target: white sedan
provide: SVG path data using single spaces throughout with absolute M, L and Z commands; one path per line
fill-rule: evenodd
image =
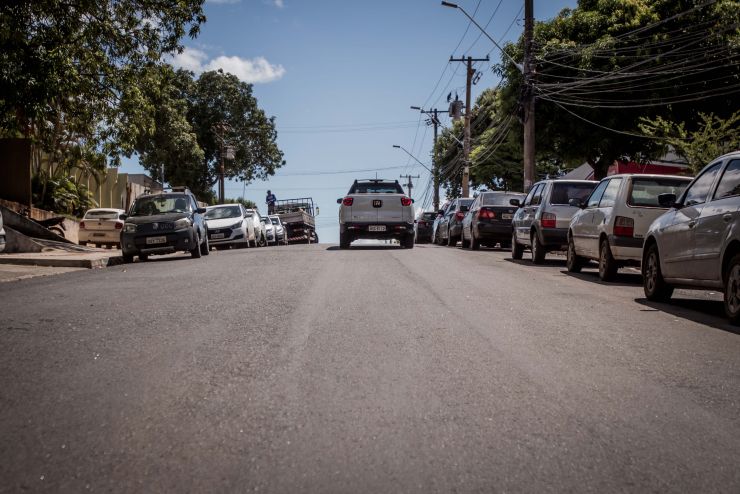
M 219 249 L 231 246 L 243 248 L 248 247 L 255 238 L 255 231 L 249 214 L 241 204 L 223 204 L 206 208 L 207 210 L 204 216 L 207 224 L 208 236 L 209 244 Z
M 120 237 L 124 222 L 121 215 L 125 215 L 125 211 L 121 209 L 103 208 L 94 208 L 87 211 L 84 216 L 79 225 L 78 242 L 80 245 L 93 244 L 97 247 L 105 246 L 110 247 L 116 247 L 120 246 Z

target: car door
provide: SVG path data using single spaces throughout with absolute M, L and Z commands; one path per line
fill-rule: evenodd
M 593 214 L 592 221 L 594 233 L 594 237 L 590 239 L 589 246 L 597 257 L 600 253 L 600 241 L 602 232 L 607 231 L 611 218 L 611 214 L 623 182 L 623 178 L 611 178 L 600 201 L 598 207 L 594 209 Z
M 740 203 L 740 159 L 732 159 L 724 168 L 711 198 L 702 209 L 695 228 L 695 237 L 694 260 L 692 264 L 690 275 L 693 279 L 719 281 L 721 277 L 721 260 L 720 255 L 732 228 L 738 217 L 738 207 Z
M 524 213 L 518 233 L 519 242 L 525 245 L 530 245 L 531 241 L 530 233 L 538 212 L 542 199 L 542 195 L 546 184 L 545 182 L 537 184 L 529 204 L 525 204 Z
M 472 239 L 472 229 L 473 231 L 472 222 L 474 217 L 480 207 L 482 195 L 481 193 L 473 202 L 470 207 L 463 220 L 462 228 L 462 232 L 463 238 L 468 239 Z
M 586 205 L 579 216 L 578 225 L 573 230 L 573 238 L 576 248 L 576 252 L 580 255 L 584 255 L 593 256 L 595 251 L 592 245 L 594 237 L 596 236 L 594 222 L 594 213 L 597 208 L 611 179 L 603 179 L 592 192 L 586 201 Z
M 455 200 L 449 205 L 441 219 L 437 231 L 437 235 L 441 238 L 447 238 L 449 222 L 451 216 L 454 212 L 457 201 Z
M 527 214 L 526 208 L 531 204 L 533 196 L 537 191 L 540 184 L 535 184 L 529 192 L 520 206 L 515 213 L 512 222 L 513 228 L 518 242 L 522 244 L 523 238 L 522 232 L 527 232 L 526 234 L 527 238 L 529 231 L 525 225 Z
M 693 269 L 691 265 L 694 259 L 695 237 L 695 227 L 720 169 L 721 162 L 718 162 L 708 166 L 692 183 L 686 190 L 679 202 L 680 206 L 669 211 L 670 216 L 665 226 L 659 233 L 658 237 L 662 268 L 664 277 L 669 278 L 691 278 Z

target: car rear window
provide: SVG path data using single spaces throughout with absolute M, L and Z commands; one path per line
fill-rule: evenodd
M 103 211 L 97 210 L 99 211 L 88 211 L 83 218 L 88 219 L 118 219 L 119 212 L 113 211 L 109 211 L 101 210 Z
M 559 183 L 557 182 L 553 184 L 553 190 L 551 195 L 550 204 L 555 205 L 568 205 L 571 199 L 578 199 L 582 202 L 585 202 L 586 200 L 597 185 L 596 183 Z
M 633 178 L 632 183 L 632 189 L 628 201 L 628 205 L 638 207 L 661 207 L 658 201 L 659 194 L 670 193 L 675 194 L 677 197 L 681 195 L 690 182 L 690 179 L 665 178 Z
M 365 193 L 372 194 L 382 194 L 384 193 L 401 194 L 405 193 L 399 183 L 393 182 L 360 182 L 353 184 L 348 194 L 361 194 Z
M 482 206 L 510 206 L 510 199 L 517 199 L 522 203 L 526 195 L 522 194 L 514 194 L 494 193 L 489 194 L 484 194 L 482 198 Z
M 427 220 L 433 220 L 436 218 L 437 214 L 433 212 L 427 212 L 422 214 L 422 219 Z

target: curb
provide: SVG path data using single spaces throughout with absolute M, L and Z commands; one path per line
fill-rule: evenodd
M 29 266 L 60 267 L 83 268 L 94 269 L 123 264 L 123 258 L 120 256 L 105 257 L 92 259 L 74 259 L 52 258 L 9 258 L 4 256 L 0 256 L 0 264 L 24 265 Z

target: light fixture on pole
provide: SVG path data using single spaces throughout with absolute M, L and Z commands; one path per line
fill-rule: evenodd
M 425 165 L 412 154 L 402 146 L 393 144 L 393 147 L 396 148 L 400 149 L 410 156 L 412 158 L 420 165 L 428 171 L 433 174 L 434 173 L 430 168 Z

